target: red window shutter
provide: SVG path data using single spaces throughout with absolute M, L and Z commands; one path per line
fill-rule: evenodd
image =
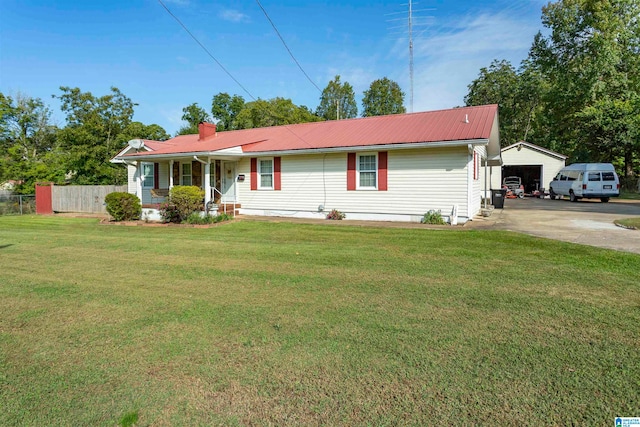
M 250 161 L 251 165 L 250 166 L 250 172 L 251 190 L 257 190 L 258 187 L 257 182 L 257 158 L 251 158 Z
M 356 190 L 356 153 L 348 153 L 347 162 L 347 190 Z
M 378 191 L 387 191 L 388 187 L 387 186 L 388 152 L 378 152 Z
M 158 189 L 159 188 L 159 163 L 154 163 L 154 188 Z
M 474 171 L 473 172 L 473 176 L 474 180 L 477 180 L 478 178 L 478 166 L 477 164 L 478 160 L 478 156 L 476 151 L 474 151 L 473 162 Z
M 274 171 L 274 190 L 281 190 L 281 157 L 274 157 L 273 165 Z

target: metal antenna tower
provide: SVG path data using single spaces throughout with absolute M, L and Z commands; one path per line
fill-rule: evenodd
M 414 72 L 413 49 L 413 35 L 412 12 L 412 0 L 409 0 L 408 22 L 409 38 L 409 62 L 410 84 L 410 107 L 409 112 L 412 113 L 413 111 L 414 95 Z

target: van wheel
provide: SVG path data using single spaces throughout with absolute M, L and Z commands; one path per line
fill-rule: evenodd
M 550 199 L 553 200 L 556 198 L 556 195 L 552 188 L 551 187 L 549 191 Z
M 601 202 L 604 203 L 610 202 L 609 201 L 609 197 L 603 197 L 602 199 L 601 197 Z
M 573 192 L 572 190 L 569 195 L 571 203 L 572 202 L 576 202 L 578 200 L 577 198 Z

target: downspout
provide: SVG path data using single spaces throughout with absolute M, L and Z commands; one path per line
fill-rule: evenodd
M 473 167 L 474 153 L 474 148 L 472 144 L 468 144 L 468 163 L 466 163 L 472 167 L 468 167 L 467 180 L 467 188 L 466 215 L 468 220 L 472 219 L 471 211 L 473 194 L 473 175 L 476 171 L 472 169 Z

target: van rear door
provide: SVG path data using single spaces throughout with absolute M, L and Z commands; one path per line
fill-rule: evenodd
M 596 197 L 604 197 L 617 196 L 619 193 L 618 185 L 615 172 L 611 171 L 589 171 L 587 174 L 587 179 L 585 180 L 583 194 L 587 197 L 591 196 Z
M 586 187 L 583 191 L 583 194 L 587 196 L 591 194 L 601 194 L 603 187 L 602 188 L 601 172 L 597 171 L 591 171 L 587 173 Z

